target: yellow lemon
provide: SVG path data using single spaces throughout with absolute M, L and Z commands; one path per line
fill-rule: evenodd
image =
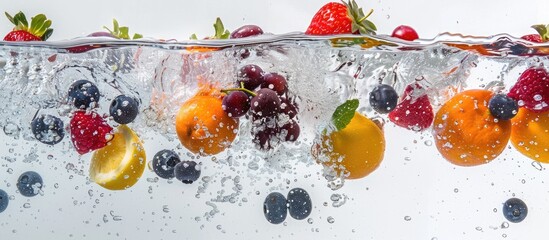
M 380 164 L 383 159 L 385 148 L 385 141 L 383 131 L 371 120 L 356 111 L 349 124 L 341 130 L 332 132 L 328 135 L 323 137 L 322 143 L 315 146 L 313 150 L 313 156 L 325 165 L 333 167 L 339 174 L 341 170 L 347 175 L 346 179 L 355 179 L 365 177 L 376 169 Z M 321 154 L 328 157 L 328 159 L 322 160 Z
M 112 140 L 104 147 L 95 151 L 92 157 L 90 168 L 90 177 L 92 181 L 110 190 L 124 190 L 134 185 L 142 175 L 146 164 L 146 156 L 144 148 L 138 136 L 126 125 L 120 125 Z
M 520 108 L 519 112 L 512 120 L 511 142 L 517 151 L 532 159 L 540 162 L 549 163 L 549 112 L 536 113 L 524 108 Z

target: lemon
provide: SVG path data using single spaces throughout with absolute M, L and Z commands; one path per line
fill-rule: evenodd
M 144 171 L 146 163 L 146 155 L 142 143 L 137 135 L 127 125 L 120 125 L 112 140 L 104 147 L 95 151 L 92 157 L 90 168 L 90 176 L 91 180 L 103 187 L 112 190 L 124 190 L 134 185 L 142 175 Z
M 343 171 L 348 174 L 347 179 L 355 179 L 365 177 L 376 169 L 380 164 L 383 159 L 385 148 L 385 141 L 383 131 L 371 120 L 356 111 L 349 124 L 341 130 L 332 132 L 322 137 L 323 139 L 322 143 L 317 146 L 317 153 L 313 152 L 313 156 L 316 156 L 317 160 L 322 159 L 322 155 L 327 156 L 327 160 L 321 161 L 324 165 L 331 166 L 337 171 Z

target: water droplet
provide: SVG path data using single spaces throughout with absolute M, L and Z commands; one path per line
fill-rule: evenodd
M 411 217 L 409 216 L 405 216 L 404 219 L 406 221 L 410 221 L 411 219 Z
M 327 222 L 331 224 L 335 222 L 335 219 L 333 217 L 329 216 L 327 219 Z
M 307 221 L 309 224 L 313 224 L 314 222 L 315 221 L 311 218 L 308 218 Z
M 431 140 L 427 140 L 423 142 L 425 143 L 424 144 L 427 146 L 432 146 L 433 142 Z
M 459 189 L 458 188 L 454 188 L 454 192 L 457 193 L 459 192 Z

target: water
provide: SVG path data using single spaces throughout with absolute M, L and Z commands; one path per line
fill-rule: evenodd
M 114 41 L 101 38 L 39 43 L 0 43 L 0 125 L 4 131 L 0 143 L 0 187 L 10 195 L 10 205 L 0 216 L 0 233 L 8 239 L 50 238 L 63 239 L 213 239 L 287 239 L 304 238 L 335 239 L 540 239 L 543 233 L 549 192 L 545 190 L 545 164 L 533 161 L 518 153 L 510 144 L 501 156 L 488 164 L 466 168 L 452 165 L 437 152 L 430 129 L 417 133 L 397 127 L 383 115 L 374 112 L 368 102 L 369 93 L 379 83 L 391 84 L 401 94 L 409 83 L 419 83 L 436 110 L 453 95 L 466 89 L 484 88 L 496 91 L 513 85 L 520 73 L 529 66 L 547 65 L 547 46 L 538 44 L 531 45 L 506 35 L 481 38 L 444 34 L 434 39 L 407 43 L 381 36 L 371 38 L 346 36 L 309 38 L 296 33 L 232 41 L 191 42 Z M 174 126 L 179 106 L 195 94 L 201 79 L 226 88 L 232 87 L 240 67 L 251 63 L 259 65 L 267 72 L 276 72 L 288 78 L 289 95 L 298 101 L 301 133 L 297 141 L 278 145 L 273 150 L 263 151 L 254 146 L 251 135 L 252 123 L 242 118 L 236 139 L 228 150 L 214 156 L 200 156 L 193 154 L 180 144 Z M 74 110 L 66 101 L 69 85 L 80 79 L 90 80 L 98 86 L 101 96 L 96 113 L 108 115 L 111 99 L 121 94 L 139 98 L 140 114 L 130 126 L 143 141 L 148 163 L 161 149 L 173 149 L 184 160 L 194 160 L 201 163 L 201 177 L 189 186 L 176 180 L 160 179 L 148 166 L 136 185 L 124 191 L 109 191 L 90 180 L 88 171 L 92 154 L 78 155 L 70 141 L 69 122 Z M 311 157 L 311 147 L 327 125 L 336 107 L 351 97 L 361 100 L 357 111 L 383 124 L 386 143 L 385 157 L 378 169 L 363 179 L 326 181 L 328 172 Z M 265 219 L 262 208 L 266 196 L 275 190 L 285 195 L 294 187 L 305 188 L 312 200 L 312 214 L 304 220 L 296 220 L 288 216 L 282 225 L 272 225 Z M 59 117 L 65 124 L 66 136 L 60 143 L 52 146 L 39 143 L 33 136 L 30 123 L 36 114 L 50 114 Z M 45 181 L 40 194 L 30 199 L 17 192 L 16 182 L 20 174 L 29 170 L 38 172 Z M 520 223 L 508 223 L 501 212 L 503 201 L 516 196 L 527 203 L 530 210 L 526 220 Z M 84 53 L 72 54 L 66 48 L 93 43 L 101 47 Z M 216 47 L 217 51 L 191 52 L 198 47 Z M 247 50 L 251 55 L 243 60 L 238 56 Z M 110 117 L 106 119 L 111 126 L 118 126 Z

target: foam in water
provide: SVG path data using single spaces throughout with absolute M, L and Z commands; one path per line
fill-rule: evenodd
M 510 145 L 501 156 L 489 164 L 468 168 L 458 167 L 445 160 L 434 147 L 431 129 L 418 133 L 400 128 L 388 121 L 387 116 L 373 111 L 368 101 L 370 92 L 379 83 L 390 84 L 400 95 L 411 83 L 417 83 L 422 91 L 415 91 L 412 98 L 427 94 L 436 111 L 453 96 L 466 89 L 484 88 L 496 91 L 510 88 L 526 67 L 544 65 L 546 46 L 538 45 L 529 46 L 508 36 L 497 36 L 487 39 L 471 39 L 447 34 L 433 40 L 422 40 L 412 45 L 380 37 L 348 39 L 312 38 L 292 34 L 234 41 L 212 41 L 210 47 L 217 47 L 218 51 L 202 52 L 188 51 L 189 47 L 205 47 L 200 41 L 197 45 L 148 41 L 115 41 L 91 40 L 104 47 L 78 54 L 67 53 L 64 48 L 89 43 L 89 39 L 31 45 L 2 43 L 0 50 L 0 123 L 3 130 L 0 152 L 0 187 L 8 193 L 11 205 L 0 216 L 0 233 L 8 239 L 48 238 L 119 239 L 161 238 L 166 239 L 208 239 L 289 238 L 455 239 L 456 235 L 468 239 L 509 237 L 533 240 L 539 234 L 546 205 L 544 165 L 518 154 Z M 253 143 L 253 124 L 248 117 L 241 118 L 236 138 L 227 150 L 212 156 L 193 154 L 180 144 L 174 126 L 180 106 L 195 94 L 201 82 L 214 83 L 223 88 L 234 87 L 238 69 L 247 64 L 256 64 L 267 72 L 276 72 L 288 78 L 288 97 L 295 99 L 299 109 L 297 118 L 302 132 L 296 142 L 278 142 L 272 150 L 262 150 Z M 73 81 L 85 79 L 96 84 L 102 96 L 96 110 L 112 126 L 118 125 L 108 116 L 110 101 L 121 94 L 139 99 L 140 114 L 130 126 L 144 142 L 148 168 L 135 186 L 123 191 L 108 191 L 89 179 L 90 154 L 78 155 L 70 141 L 69 123 L 75 111 L 67 100 L 67 92 Z M 376 171 L 362 179 L 348 180 L 339 172 L 318 162 L 311 154 L 313 146 L 322 141 L 320 137 L 331 124 L 332 112 L 348 99 L 360 99 L 358 111 L 377 122 L 384 130 L 386 145 L 384 160 Z M 264 218 L 263 205 L 266 196 L 275 190 L 285 195 L 295 187 L 306 189 L 312 200 L 312 213 L 304 222 L 287 217 L 282 225 L 272 225 Z M 183 161 L 194 160 L 200 164 L 201 177 L 191 185 L 156 177 L 150 162 L 155 154 L 162 149 L 174 149 Z M 40 114 L 56 115 L 64 122 L 66 135 L 57 145 L 46 145 L 36 140 L 31 130 L 31 121 Z M 520 224 L 510 224 L 501 213 L 503 202 L 512 197 L 519 197 L 532 207 L 527 220 Z M 37 171 L 45 181 L 38 196 L 28 199 L 16 191 L 18 175 L 28 170 Z M 473 51 L 471 45 L 489 49 L 483 54 Z M 251 56 L 243 59 L 237 56 L 247 50 Z

